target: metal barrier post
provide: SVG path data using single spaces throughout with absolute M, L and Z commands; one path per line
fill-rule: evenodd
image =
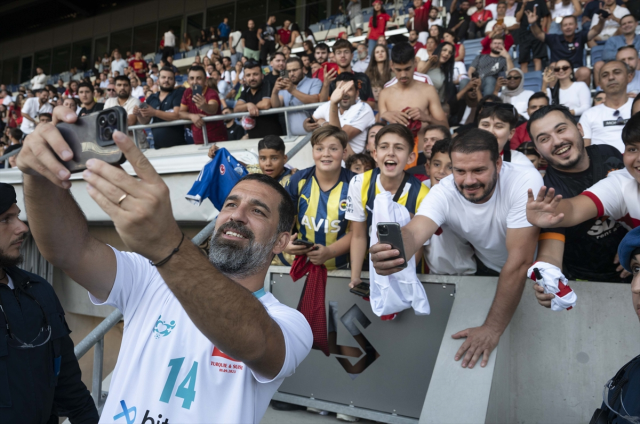
M 132 135 L 135 146 L 139 148 L 139 146 L 136 134 L 136 130 L 134 130 L 136 129 L 132 130 Z
M 291 137 L 290 125 L 289 121 L 288 112 L 286 109 L 284 112 L 286 131 L 286 135 L 287 137 Z
M 102 394 L 103 366 L 104 349 L 104 336 L 95 344 L 93 363 L 92 384 L 92 392 L 91 394 L 97 409 L 100 405 Z
M 204 145 L 205 147 L 209 146 L 209 143 L 207 131 L 206 122 L 203 121 L 202 131 L 203 133 L 203 139 Z

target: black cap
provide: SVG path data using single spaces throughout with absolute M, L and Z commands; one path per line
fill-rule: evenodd
M 14 188 L 12 185 L 4 183 L 0 183 L 0 214 L 5 213 L 11 206 L 17 202 L 16 193 Z

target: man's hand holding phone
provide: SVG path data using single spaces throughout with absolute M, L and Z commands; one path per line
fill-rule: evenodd
M 291 238 L 287 246 L 284 251 L 286 253 L 292 255 L 299 256 L 306 255 L 314 249 L 314 244 L 305 240 L 298 239 L 298 234 L 294 233 Z
M 389 244 L 383 244 L 379 242 L 370 247 L 370 257 L 377 274 L 382 275 L 390 275 L 403 270 L 404 259 L 398 257 L 400 253 L 399 249 L 395 249 Z

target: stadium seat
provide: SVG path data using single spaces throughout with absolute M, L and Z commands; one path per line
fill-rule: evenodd
M 536 92 L 541 91 L 542 83 L 542 71 L 531 71 L 525 74 L 524 83 L 524 90 L 530 90 Z
M 593 47 L 592 47 L 590 52 L 591 58 L 591 64 L 592 66 L 597 62 L 602 60 L 602 54 L 604 50 L 604 45 L 597 45 Z
M 476 40 L 466 40 L 462 43 L 465 47 L 465 57 L 464 61 L 465 65 L 468 69 L 475 58 L 481 52 L 482 48 L 481 43 L 481 38 Z
M 309 29 L 314 33 L 316 33 L 320 31 L 321 29 L 321 25 L 317 23 L 315 24 L 309 25 Z

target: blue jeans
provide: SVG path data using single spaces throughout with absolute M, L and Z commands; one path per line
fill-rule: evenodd
M 370 58 L 371 58 L 375 57 L 373 55 L 375 48 L 375 47 L 377 44 L 377 40 L 373 40 L 369 39 L 368 42 L 368 53 Z
M 498 79 L 494 76 L 486 76 L 481 79 L 481 91 L 483 97 L 488 95 L 493 94 L 494 89 Z M 471 80 L 470 78 L 464 78 L 460 83 L 460 90 L 464 89 Z

